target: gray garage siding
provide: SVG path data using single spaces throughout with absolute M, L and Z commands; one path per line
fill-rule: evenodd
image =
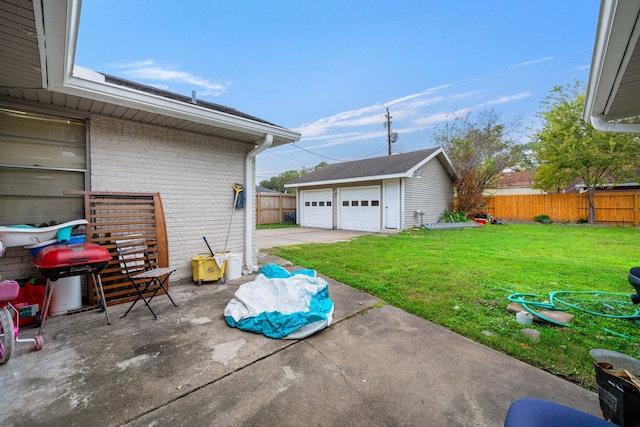
M 435 159 L 427 163 L 416 171 L 422 174 L 421 178 L 414 177 L 405 179 L 405 203 L 404 220 L 405 228 L 409 228 L 420 224 L 420 216 L 414 212 L 420 209 L 425 211 L 424 220 L 425 223 L 436 222 L 441 216 L 444 210 L 451 209 L 453 202 L 453 183 L 450 177 L 438 159 Z

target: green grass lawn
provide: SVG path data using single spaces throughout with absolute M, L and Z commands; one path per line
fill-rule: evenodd
M 569 294 L 564 300 L 596 312 L 602 311 L 612 315 L 633 315 L 639 307 L 630 304 L 629 294 L 636 293 L 627 280 L 629 268 L 640 265 L 640 230 L 632 228 L 523 224 L 506 224 L 456 230 L 412 230 L 389 236 L 367 235 L 351 241 L 331 244 L 311 244 L 277 248 L 278 255 L 298 265 L 315 270 L 350 286 L 370 293 L 393 305 L 443 326 L 462 335 L 595 391 L 595 376 L 590 348 L 611 349 L 640 359 L 640 325 L 639 321 L 598 316 L 565 306 L 567 312 L 576 315 L 567 327 L 535 323 L 530 327 L 541 332 L 539 342 L 522 333 L 523 325 L 517 322 L 515 314 L 506 311 L 509 296 L 517 292 L 540 295 L 528 299 L 543 302 L 555 291 L 600 291 L 614 294 Z

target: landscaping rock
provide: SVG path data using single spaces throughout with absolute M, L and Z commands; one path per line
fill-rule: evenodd
M 507 311 L 511 313 L 517 313 L 524 310 L 524 308 L 519 304 L 514 302 L 510 302 L 507 307 Z
M 523 333 L 529 336 L 533 339 L 537 341 L 540 339 L 540 332 L 534 329 L 529 328 L 525 328 L 520 331 Z
M 571 321 L 575 316 L 564 311 L 556 310 L 538 310 L 537 312 L 539 315 L 554 321 L 566 324 Z M 507 311 L 511 313 L 517 313 L 525 309 L 519 304 L 514 302 L 510 302 L 507 307 Z M 534 322 L 539 323 L 549 323 L 541 318 L 533 314 L 534 318 Z
M 540 310 L 538 313 L 542 316 L 555 321 L 566 324 L 571 321 L 574 317 L 574 315 L 567 313 L 563 311 L 551 310 Z M 541 323 L 548 323 L 543 319 L 539 318 L 534 315 L 534 321 Z

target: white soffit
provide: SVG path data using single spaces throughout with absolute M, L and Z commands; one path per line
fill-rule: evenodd
M 640 3 L 636 0 L 603 0 L 601 5 L 584 110 L 583 119 L 596 125 L 604 120 L 612 120 L 640 116 L 640 111 L 640 48 L 637 43 L 640 33 Z

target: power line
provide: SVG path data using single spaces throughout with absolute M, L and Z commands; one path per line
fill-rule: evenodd
M 387 151 L 387 149 L 385 147 L 384 149 L 380 149 L 367 155 L 361 157 L 358 159 L 366 159 L 374 157 L 374 156 L 377 157 L 377 155 L 382 154 L 382 153 Z
M 314 155 L 325 158 L 325 159 L 332 160 L 340 162 L 346 161 L 343 159 L 337 159 L 329 157 L 316 153 L 304 148 L 298 146 L 293 143 L 292 144 L 290 144 L 299 149 L 307 152 Z
M 269 154 L 283 158 L 289 160 L 297 162 L 312 164 L 315 162 L 308 161 L 304 161 L 297 159 L 289 157 L 273 152 L 269 152 Z M 298 148 L 300 147 L 295 147 Z

